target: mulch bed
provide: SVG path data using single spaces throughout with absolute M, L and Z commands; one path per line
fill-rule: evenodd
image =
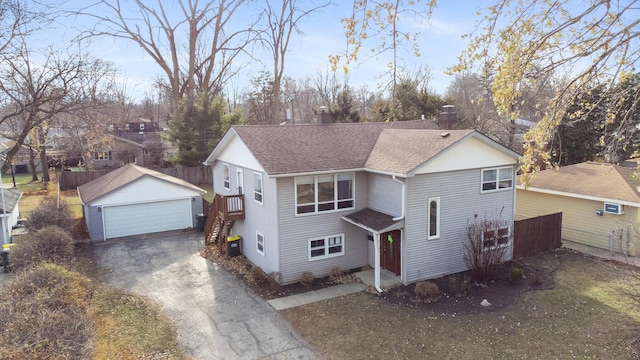
M 472 283 L 470 271 L 429 280 L 437 285 L 440 293 L 436 300 L 422 301 L 417 299 L 415 291 L 416 283 L 393 288 L 380 295 L 383 300 L 394 304 L 406 306 L 427 311 L 437 315 L 458 315 L 483 313 L 511 307 L 516 303 L 522 294 L 531 291 L 551 289 L 555 287 L 554 272 L 559 268 L 559 260 L 557 255 L 553 252 L 538 255 L 534 257 L 515 261 L 510 261 L 500 265 L 491 281 L 484 284 Z M 523 270 L 523 278 L 518 282 L 514 283 L 508 278 L 512 268 L 519 268 Z M 481 305 L 485 299 L 490 305 L 485 306 Z
M 383 294 L 378 294 L 372 287 L 366 291 L 374 296 L 380 296 L 381 300 L 394 304 L 420 309 L 439 315 L 456 315 L 482 313 L 513 306 L 524 292 L 549 289 L 555 287 L 554 273 L 560 265 L 559 257 L 556 252 L 548 252 L 528 258 L 512 261 L 502 264 L 491 281 L 485 284 L 475 284 L 470 281 L 471 277 L 469 272 L 461 273 L 430 280 L 437 285 L 440 294 L 436 301 L 426 302 L 417 300 L 415 294 L 415 283 L 387 289 Z M 273 280 L 274 274 L 258 274 L 257 270 L 252 270 L 253 266 L 243 255 L 230 258 L 223 255 L 213 245 L 201 249 L 201 255 L 211 260 L 228 271 L 234 274 L 258 295 L 266 300 L 298 294 L 342 283 L 359 281 L 353 274 L 364 269 L 356 269 L 346 272 L 339 276 L 330 276 L 314 279 L 311 284 L 304 285 L 300 283 L 280 285 Z M 515 267 L 521 268 L 523 272 L 523 279 L 515 284 L 509 281 L 510 270 Z M 485 299 L 492 305 L 489 306 L 480 305 Z

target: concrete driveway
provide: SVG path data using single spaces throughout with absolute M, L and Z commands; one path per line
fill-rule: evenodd
M 177 328 L 178 340 L 186 353 L 197 359 L 319 359 L 314 353 L 292 330 L 276 311 L 263 300 L 255 295 L 233 276 L 213 263 L 201 257 L 198 252 L 202 245 L 203 233 L 191 232 L 187 233 L 165 233 L 157 235 L 108 241 L 95 244 L 99 265 L 107 270 L 109 282 L 112 286 L 147 296 L 158 302 Z

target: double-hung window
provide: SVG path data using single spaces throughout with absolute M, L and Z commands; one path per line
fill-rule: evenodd
M 263 201 L 263 190 L 262 175 L 263 174 L 254 172 L 253 174 L 254 182 L 254 200 L 262 205 Z
M 508 245 L 510 236 L 510 229 L 507 225 L 493 229 L 488 229 L 484 231 L 483 236 L 483 247 L 486 249 L 497 247 L 502 247 Z
M 102 151 L 94 153 L 94 159 L 97 160 L 111 160 L 111 152 L 109 151 Z
M 353 173 L 324 175 L 312 176 L 295 177 L 296 214 L 300 214 L 313 213 L 343 209 L 350 209 L 354 207 L 354 188 Z
M 309 238 L 309 260 L 314 260 L 331 257 L 337 256 L 344 255 L 344 234 L 338 234 L 325 237 L 317 238 Z
M 264 255 L 265 250 L 264 245 L 265 247 L 264 240 L 264 235 L 258 232 L 256 232 L 256 238 L 257 252 L 262 255 Z
M 481 192 L 487 192 L 507 189 L 511 189 L 513 186 L 513 167 L 500 167 L 502 168 L 482 169 L 482 179 Z
M 228 190 L 230 190 L 230 169 L 228 164 L 223 164 L 223 187 Z

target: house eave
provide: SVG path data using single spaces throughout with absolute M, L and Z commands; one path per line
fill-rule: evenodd
M 344 169 L 336 169 L 317 171 L 298 172 L 294 173 L 272 174 L 266 174 L 270 178 L 283 178 L 301 176 L 307 176 L 318 175 L 331 174 L 342 173 L 353 172 L 364 171 L 367 169 L 361 168 L 348 168 Z
M 518 185 L 515 187 L 519 190 L 531 191 L 533 192 L 569 197 L 579 199 L 602 202 L 612 202 L 628 206 L 636 207 L 640 208 L 640 203 L 638 202 L 615 199 L 597 196 L 588 195 L 572 193 L 561 191 L 539 188 L 534 187 L 530 186 L 526 188 L 522 185 Z

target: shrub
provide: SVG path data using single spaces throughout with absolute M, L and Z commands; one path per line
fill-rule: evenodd
M 520 283 L 524 277 L 524 273 L 522 268 L 516 267 L 512 267 L 509 273 L 509 282 L 514 285 Z
M 308 288 L 308 289 L 312 287 L 314 279 L 314 277 L 313 273 L 306 271 L 302 273 L 300 282 L 304 287 Z
M 486 218 L 478 219 L 476 215 L 473 221 L 468 221 L 465 232 L 464 255 L 465 262 L 470 269 L 473 279 L 478 283 L 485 283 L 494 277 L 498 265 L 504 261 L 508 250 L 509 238 L 508 225 L 497 216 L 493 218 Z
M 82 218 L 77 218 L 79 219 L 74 219 L 74 223 L 71 229 L 71 234 L 74 240 L 87 240 L 90 238 L 88 229 L 85 220 Z
M 422 281 L 415 284 L 415 290 L 416 300 L 422 302 L 434 302 L 438 300 L 440 293 L 438 286 L 434 282 L 430 281 Z
M 49 226 L 39 230 L 34 233 L 24 236 L 11 251 L 10 256 L 10 264 L 15 271 L 25 267 L 35 266 L 42 262 L 47 262 L 59 264 L 67 263 L 73 258 L 74 252 L 74 241 L 68 232 L 56 226 Z
M 71 230 L 74 224 L 74 216 L 69 205 L 65 201 L 60 201 L 59 207 L 56 198 L 47 198 L 31 213 L 26 224 L 27 229 L 34 231 L 53 225 L 59 226 L 61 228 L 67 230 Z
M 90 358 L 90 343 L 93 333 L 91 321 L 86 312 L 87 302 L 91 295 L 90 281 L 81 275 L 54 264 L 42 264 L 37 267 L 19 274 L 4 284 L 0 291 L 0 322 L 4 330 L 0 333 L 0 359 L 51 359 L 66 358 L 71 359 Z

